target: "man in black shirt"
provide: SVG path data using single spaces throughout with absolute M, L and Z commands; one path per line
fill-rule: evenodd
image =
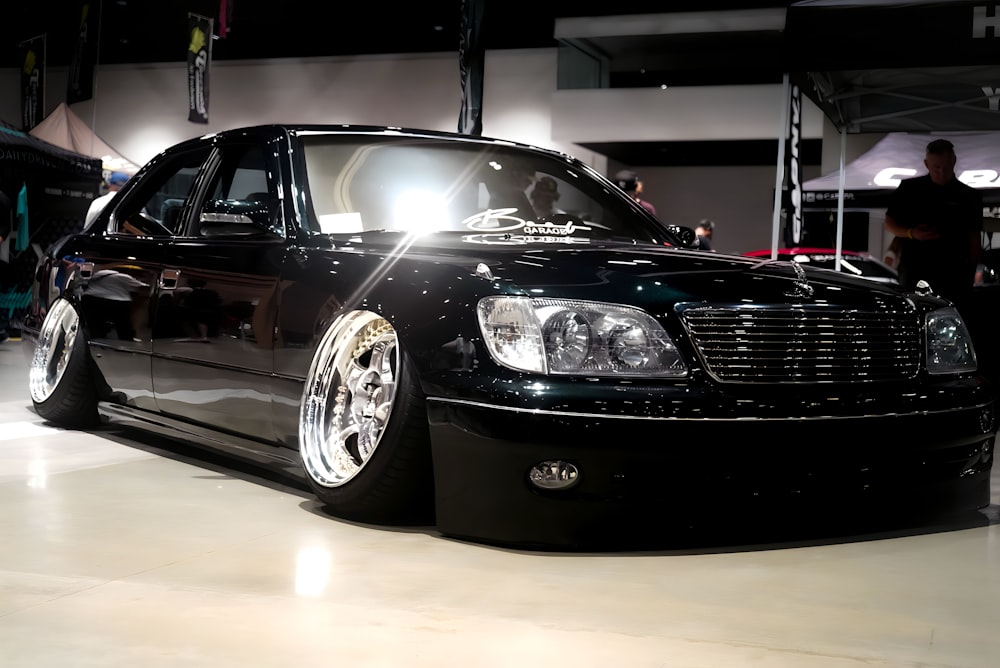
M 924 163 L 928 170 L 926 175 L 903 180 L 893 194 L 885 216 L 884 228 L 900 240 L 899 279 L 906 288 L 913 289 L 921 279 L 927 282 L 935 294 L 951 300 L 960 308 L 967 305 L 972 295 L 975 272 L 980 256 L 983 207 L 981 194 L 975 189 L 959 181 L 954 172 L 956 157 L 952 143 L 942 138 L 931 142 L 927 146 Z

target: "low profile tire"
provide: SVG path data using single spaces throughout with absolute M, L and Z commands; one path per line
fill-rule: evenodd
M 302 462 L 309 483 L 320 501 L 335 515 L 356 521 L 397 524 L 433 523 L 433 482 L 425 404 L 409 360 L 399 346 L 396 332 L 386 320 L 371 312 L 359 311 L 342 316 L 325 332 L 313 357 L 300 406 L 299 443 Z
M 51 306 L 42 324 L 29 369 L 29 391 L 36 412 L 42 417 L 60 426 L 78 428 L 92 427 L 99 423 L 96 393 L 86 341 L 77 309 L 65 299 L 57 299 Z

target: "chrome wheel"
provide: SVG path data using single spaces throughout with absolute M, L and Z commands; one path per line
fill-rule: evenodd
M 51 397 L 61 382 L 74 353 L 76 340 L 80 330 L 80 321 L 76 310 L 65 300 L 61 299 L 54 302 L 43 323 L 30 365 L 29 374 L 29 389 L 32 400 L 37 403 L 45 402 Z
M 314 357 L 307 379 L 300 410 L 299 436 L 302 461 L 309 478 L 320 487 L 338 487 L 354 479 L 370 461 L 380 444 L 394 407 L 400 363 L 396 332 L 386 320 L 371 312 L 355 312 L 342 317 L 324 335 Z
M 29 393 L 36 412 L 42 417 L 58 425 L 66 427 L 91 427 L 99 423 L 95 367 L 88 350 L 85 330 L 75 307 L 66 299 L 57 299 L 51 306 L 41 327 L 29 367 Z

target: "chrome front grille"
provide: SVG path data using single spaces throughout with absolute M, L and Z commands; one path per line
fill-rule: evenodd
M 681 310 L 681 318 L 708 372 L 722 382 L 747 383 L 850 383 L 899 380 L 915 376 L 919 367 L 921 337 L 917 313 L 907 310 L 863 311 L 812 306 L 788 307 L 699 306 Z

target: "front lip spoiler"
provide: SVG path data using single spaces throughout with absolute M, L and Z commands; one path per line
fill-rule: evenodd
M 513 407 L 469 400 L 440 397 L 428 397 L 427 402 L 442 403 L 482 409 L 503 411 L 521 414 L 597 419 L 689 422 L 758 422 L 817 421 L 871 419 L 897 417 L 937 415 L 983 409 L 991 404 L 991 400 L 974 404 L 937 410 L 920 410 L 863 414 L 801 416 L 793 415 L 775 416 L 701 417 L 691 416 L 648 416 L 602 413 L 596 413 Z

